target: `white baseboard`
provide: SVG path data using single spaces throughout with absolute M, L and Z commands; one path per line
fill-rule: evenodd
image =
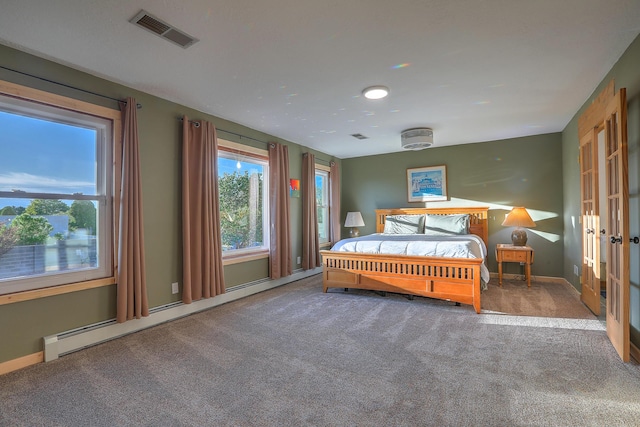
M 122 323 L 117 323 L 113 320 L 83 328 L 44 337 L 44 361 L 48 362 L 56 359 L 60 356 L 113 339 L 192 314 L 251 295 L 280 286 L 291 282 L 322 273 L 322 266 L 312 270 L 297 270 L 290 276 L 274 280 L 266 280 L 249 286 L 245 286 L 230 290 L 223 294 L 212 298 L 199 300 L 189 304 L 184 304 L 180 302 L 170 304 L 164 309 L 153 309 L 151 314 L 147 317 L 132 320 Z

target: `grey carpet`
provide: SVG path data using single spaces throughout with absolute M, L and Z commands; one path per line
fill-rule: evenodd
M 636 363 L 621 363 L 607 339 L 601 322 L 592 318 L 556 318 L 487 313 L 476 314 L 471 307 L 417 297 L 412 301 L 393 293 L 383 297 L 373 292 L 359 291 L 321 293 L 320 276 L 316 276 L 66 356 L 58 360 L 0 376 L 0 426 L 472 426 L 637 426 L 640 421 L 640 369 Z M 490 289 L 484 302 L 492 305 Z
M 542 280 L 532 280 L 531 287 L 527 287 L 527 282 L 519 279 L 504 279 L 502 287 L 498 285 L 497 279 L 492 279 L 488 285 L 488 289 L 482 294 L 482 307 L 484 311 L 524 316 L 533 316 L 563 318 L 596 319 L 585 305 L 580 302 L 580 295 L 576 289 L 567 282 L 561 283 L 546 282 Z

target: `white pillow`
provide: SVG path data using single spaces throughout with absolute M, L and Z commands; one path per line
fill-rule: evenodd
M 386 216 L 383 234 L 421 234 L 423 231 L 425 219 L 423 215 L 393 215 L 391 216 Z
M 425 214 L 424 234 L 429 235 L 456 235 L 469 234 L 469 214 L 434 215 L 430 214 Z

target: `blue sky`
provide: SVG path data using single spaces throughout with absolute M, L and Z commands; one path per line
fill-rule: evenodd
M 32 192 L 75 193 L 96 194 L 96 131 L 69 125 L 27 117 L 0 111 L 0 186 L 0 191 L 11 191 L 15 189 Z M 1 199 L 0 208 L 7 205 L 20 206 L 28 206 L 30 199 Z
M 225 158 L 219 155 L 218 162 L 219 166 L 218 171 L 218 176 L 221 177 L 225 174 L 232 174 L 235 172 L 242 174 L 245 172 L 249 172 L 249 176 L 253 173 L 262 173 L 263 169 L 261 165 L 245 161 L 245 159 L 239 157 L 235 159 L 231 159 Z M 238 168 L 238 160 L 240 163 L 240 168 Z

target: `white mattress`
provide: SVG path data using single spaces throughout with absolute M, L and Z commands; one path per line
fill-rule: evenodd
M 487 252 L 485 243 L 479 236 L 473 235 L 431 236 L 420 234 L 374 234 L 355 238 L 344 239 L 336 243 L 331 250 L 336 251 L 375 254 L 409 255 L 414 256 L 432 256 L 454 258 L 479 258 L 484 260 L 481 266 L 481 278 L 485 284 L 489 282 L 490 275 L 485 263 Z

